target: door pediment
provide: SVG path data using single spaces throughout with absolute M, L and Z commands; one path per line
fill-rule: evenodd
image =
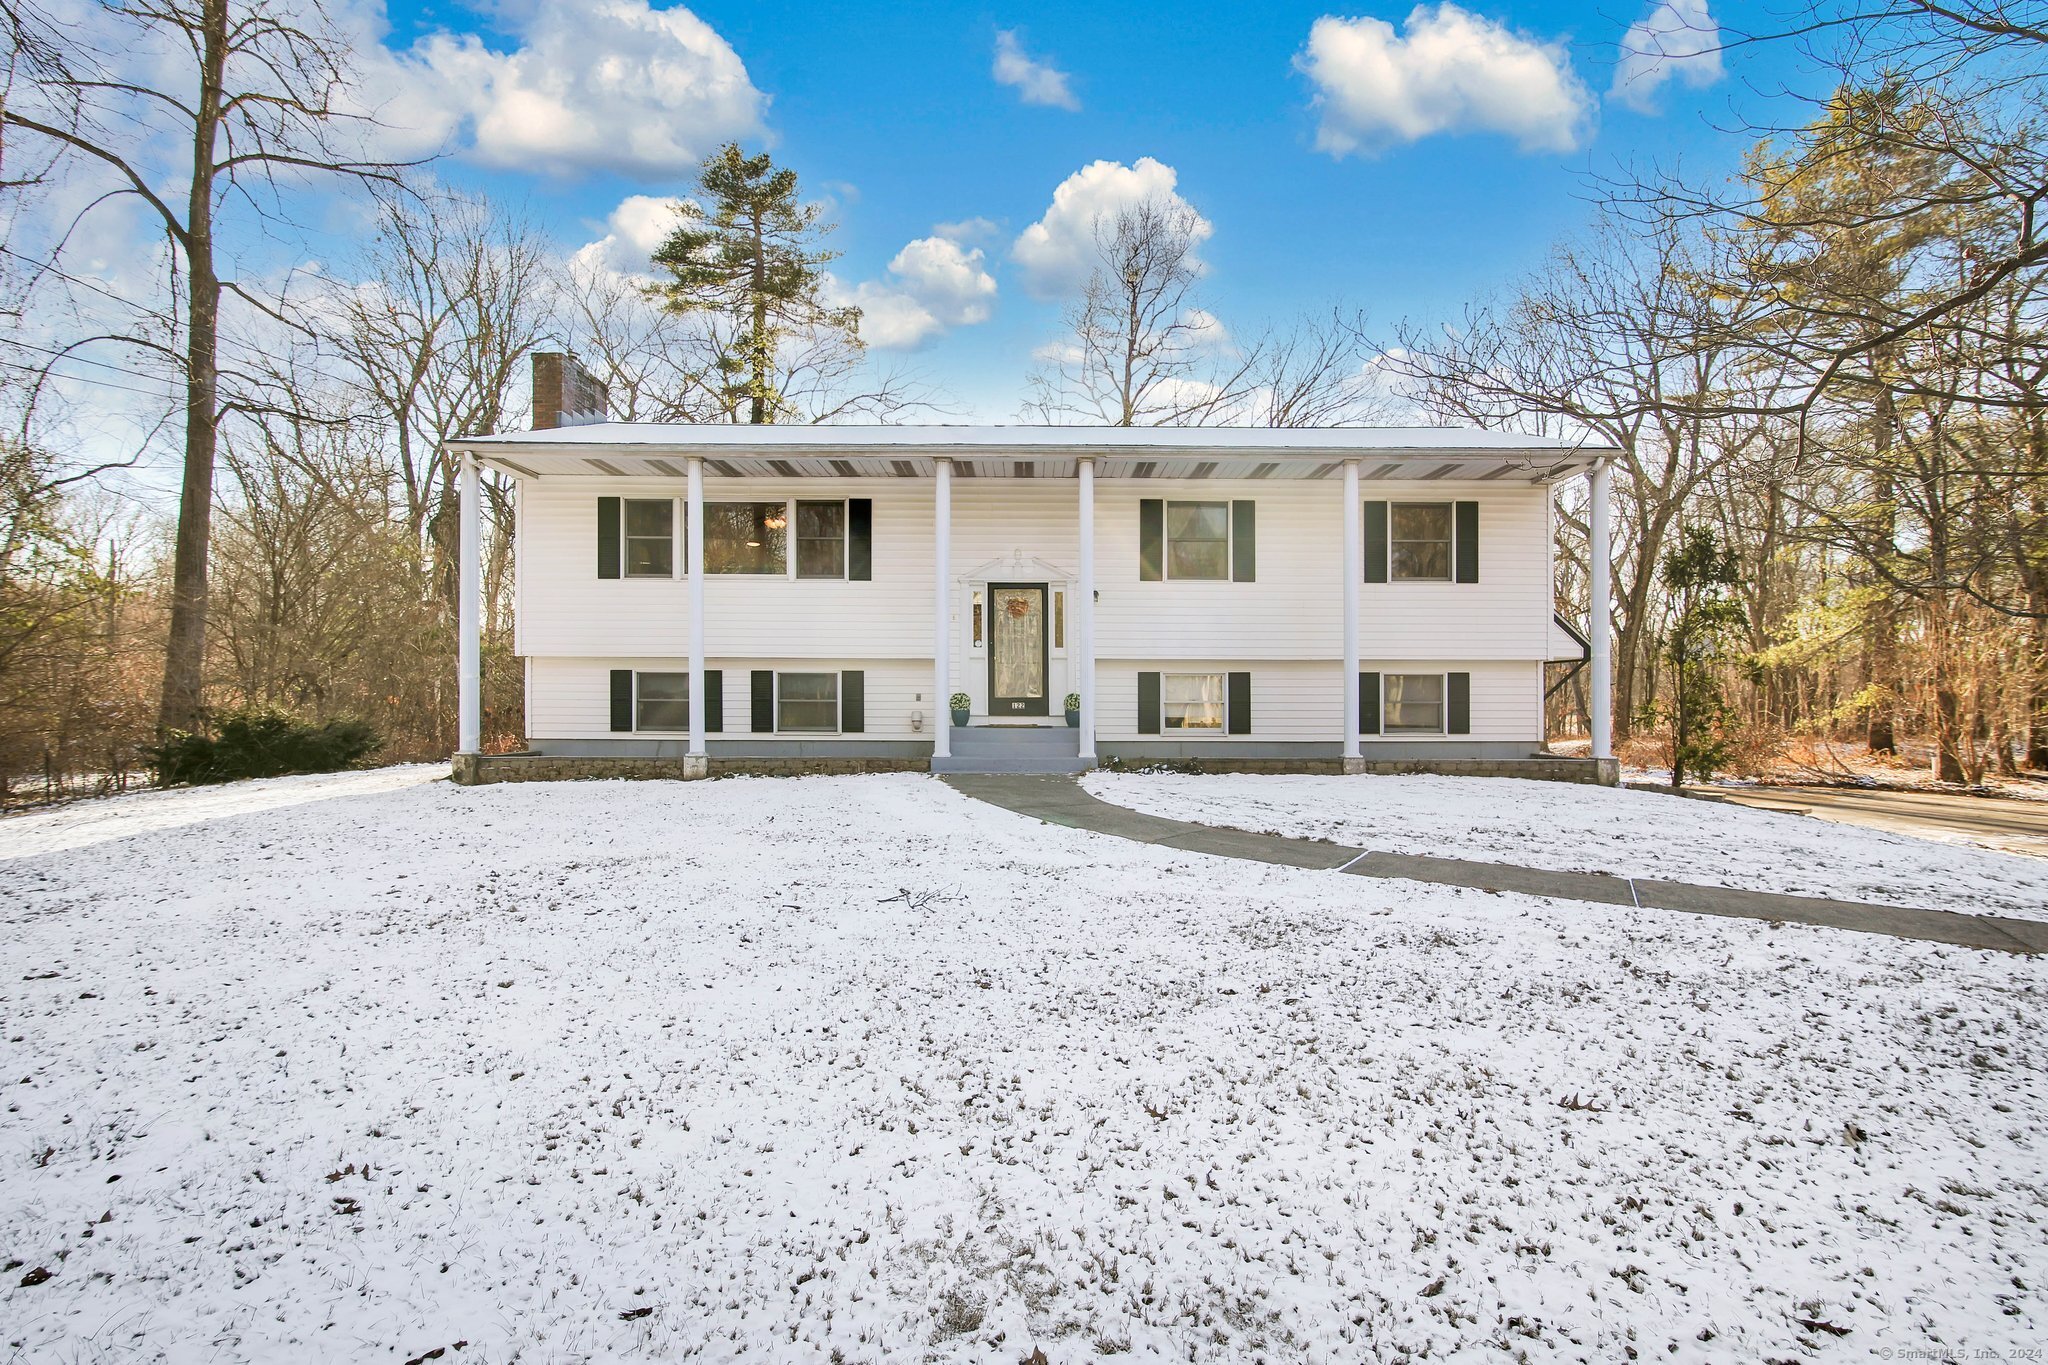
M 995 558 L 967 569 L 956 576 L 956 582 L 973 583 L 1025 581 L 1070 582 L 1078 576 L 1076 571 L 1040 558 L 1025 556 L 1020 552 L 1014 555 Z

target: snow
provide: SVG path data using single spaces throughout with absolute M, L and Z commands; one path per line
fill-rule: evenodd
M 463 1342 L 440 1360 L 1088 1360 L 1590 1359 L 1863 1361 L 1874 1351 L 2036 1346 L 2047 1332 L 2041 968 L 2031 959 L 1844 933 L 1569 904 L 1229 861 L 1037 824 L 918 776 L 454 787 L 404 770 L 107 800 L 90 826 L 34 817 L 0 822 L 0 1011 L 10 1069 L 0 1153 L 0 1337 L 19 1361 L 404 1361 Z
M 487 452 L 492 446 L 673 446 L 806 448 L 851 452 L 872 448 L 947 448 L 1175 451 L 1233 450 L 1334 452 L 1387 451 L 1558 453 L 1605 454 L 1613 447 L 1541 436 L 1466 427 L 1198 428 L 1151 428 L 947 425 L 943 424 L 774 426 L 601 422 L 463 438 L 454 444 Z
M 2048 920 L 2048 861 L 1764 810 L 1640 791 L 1528 780 L 1431 776 L 1326 777 L 1287 775 L 1226 776 L 1097 772 L 1084 776 L 1083 787 L 1102 800 L 1169 818 L 1331 841 L 1365 849 L 1698 883 L 1839 899 Z

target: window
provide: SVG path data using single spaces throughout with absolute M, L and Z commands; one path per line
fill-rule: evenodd
M 797 541 L 796 574 L 798 578 L 844 578 L 846 573 L 846 544 L 847 510 L 844 501 L 798 502 L 795 508 Z
M 755 503 L 705 503 L 704 561 L 706 574 L 748 574 L 781 575 L 786 573 L 787 504 L 780 501 Z
M 1214 502 L 1168 502 L 1166 507 L 1167 575 L 1169 579 L 1230 580 L 1230 510 L 1228 502 Z
M 1167 730 L 1222 732 L 1225 721 L 1225 674 L 1167 674 L 1162 678 L 1161 691 L 1163 728 Z
M 1444 733 L 1444 679 L 1442 674 L 1411 675 L 1387 673 L 1384 677 L 1383 722 L 1386 733 Z
M 838 703 L 839 674 L 829 673 L 778 673 L 776 731 L 815 732 L 838 732 Z
M 1396 580 L 1452 580 L 1453 506 L 1448 503 L 1427 504 L 1394 504 L 1390 509 L 1390 576 Z
M 689 727 L 688 672 L 667 673 L 637 672 L 635 676 L 635 731 L 687 731 Z
M 669 499 L 628 499 L 623 502 L 625 560 L 624 574 L 628 577 L 672 577 L 674 572 L 674 501 Z

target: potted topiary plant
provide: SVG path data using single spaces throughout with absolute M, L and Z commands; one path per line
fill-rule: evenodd
M 1078 728 L 1079 724 L 1080 702 L 1080 694 L 1070 692 L 1064 699 L 1064 709 L 1066 722 L 1069 728 Z
M 971 696 L 964 692 L 956 692 L 950 697 L 951 723 L 956 727 L 966 727 L 969 723 L 971 712 Z

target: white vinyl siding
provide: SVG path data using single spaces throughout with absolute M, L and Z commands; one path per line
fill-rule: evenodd
M 1452 745 L 1470 741 L 1528 741 L 1534 747 L 1542 732 L 1542 664 L 1518 661 L 1428 659 L 1382 660 L 1362 659 L 1361 671 L 1382 673 L 1383 734 L 1364 734 L 1361 741 L 1368 757 L 1374 743 L 1437 742 Z M 1384 731 L 1387 675 L 1424 675 L 1440 677 L 1453 671 L 1470 674 L 1470 734 L 1451 735 L 1438 731 Z
M 706 574 L 706 647 L 733 654 L 830 660 L 869 657 L 930 659 L 932 588 L 932 489 L 929 481 L 910 479 L 730 480 L 706 476 L 706 503 L 867 498 L 873 500 L 872 581 L 735 574 Z M 596 575 L 596 498 L 682 495 L 682 482 L 595 477 L 521 481 L 519 649 L 534 656 L 599 658 L 631 653 L 670 657 L 688 652 L 689 585 L 681 559 L 674 579 L 599 579 Z
M 1135 673 L 1252 672 L 1257 742 L 1337 742 L 1341 728 L 1341 667 L 1342 480 L 1097 480 L 1097 727 L 1102 740 L 1136 739 Z M 683 480 L 594 477 L 520 481 L 517 647 L 529 659 L 529 735 L 534 739 L 608 737 L 607 668 L 682 671 L 689 643 L 689 584 L 681 539 Z M 727 479 L 706 474 L 706 502 L 873 500 L 872 580 L 707 574 L 705 637 L 711 667 L 724 669 L 725 740 L 750 734 L 749 671 L 761 667 L 800 672 L 861 668 L 866 674 L 865 727 L 864 739 L 930 739 L 945 699 L 931 696 L 933 483 L 927 479 Z M 1538 740 L 1541 659 L 1560 655 L 1552 636 L 1549 490 L 1517 480 L 1364 482 L 1360 496 L 1373 501 L 1479 502 L 1479 583 L 1401 581 L 1360 585 L 1360 666 L 1382 672 L 1471 672 L 1471 740 Z M 1076 644 L 1077 484 L 1071 479 L 954 478 L 949 592 L 950 689 L 968 692 L 985 715 L 988 650 L 970 642 L 971 596 L 991 582 L 1044 583 L 1064 600 L 1067 645 Z M 1256 502 L 1257 581 L 1139 581 L 1139 500 Z M 675 578 L 597 578 L 596 498 L 677 498 Z M 1077 686 L 1070 649 L 1052 644 L 1047 689 L 1052 703 Z M 923 712 L 923 731 L 907 728 L 912 710 Z
M 943 724 L 945 708 L 932 704 L 932 672 L 928 659 L 875 660 L 852 657 L 831 660 L 779 657 L 732 658 L 714 653 L 707 657 L 706 669 L 722 671 L 724 728 L 706 735 L 712 743 L 751 737 L 751 673 L 758 668 L 787 674 L 859 669 L 864 675 L 863 733 L 844 736 L 848 744 L 867 740 L 930 741 L 935 715 Z M 529 661 L 527 701 L 529 743 L 541 748 L 548 739 L 631 739 L 631 735 L 612 732 L 609 726 L 609 673 L 613 669 L 659 672 L 688 672 L 686 657 L 617 657 L 613 658 L 535 658 Z M 785 738 L 838 740 L 836 733 L 791 733 Z M 914 732 L 909 721 L 913 712 L 922 712 L 924 729 Z M 762 731 L 758 738 L 775 738 L 775 731 Z

